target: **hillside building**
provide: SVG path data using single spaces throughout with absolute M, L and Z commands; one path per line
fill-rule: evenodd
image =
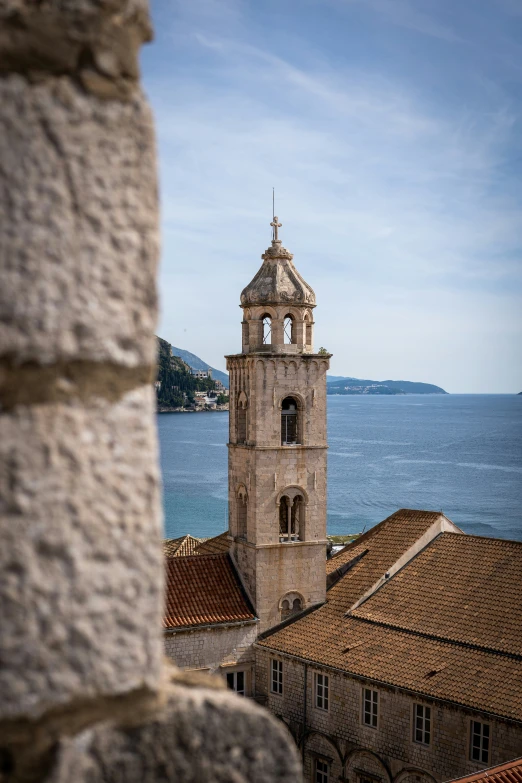
M 256 698 L 286 723 L 301 750 L 306 781 L 364 783 L 440 783 L 522 756 L 522 543 L 466 535 L 440 512 L 400 510 L 326 560 L 326 376 L 330 355 L 313 351 L 315 294 L 299 274 L 277 234 L 281 224 L 273 218 L 274 237 L 258 273 L 242 293 L 242 352 L 226 357 L 230 378 L 229 479 L 229 530 L 208 541 L 186 538 L 166 543 L 167 594 L 164 624 L 166 653 L 180 666 L 221 674 L 237 693 Z

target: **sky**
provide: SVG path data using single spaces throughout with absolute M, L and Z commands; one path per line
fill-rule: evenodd
M 297 269 L 316 292 L 315 345 L 332 352 L 331 374 L 380 380 L 397 379 L 434 383 L 453 393 L 510 393 L 522 391 L 522 4 L 515 0 L 156 0 L 152 4 L 155 41 L 142 49 L 142 79 L 155 116 L 159 157 L 162 251 L 159 285 L 162 311 L 157 333 L 176 346 L 189 350 L 218 369 L 225 369 L 224 355 L 241 351 L 239 295 L 258 270 L 264 250 L 270 244 L 273 186 L 283 245 L 293 253 Z

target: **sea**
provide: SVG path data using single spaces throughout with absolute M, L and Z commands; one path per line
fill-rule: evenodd
M 522 540 L 522 395 L 456 395 L 340 396 L 329 395 L 328 400 L 328 478 L 327 533 L 338 535 L 359 533 L 373 526 L 401 507 L 441 511 L 465 532 L 476 535 Z M 162 470 L 166 537 L 177 537 L 188 533 L 197 537 L 215 536 L 227 529 L 227 464 L 228 412 L 164 413 L 157 416 Z

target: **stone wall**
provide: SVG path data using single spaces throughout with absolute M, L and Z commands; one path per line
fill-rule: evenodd
M 159 245 L 155 148 L 152 116 L 139 86 L 137 55 L 141 43 L 151 38 L 147 0 L 0 0 L 0 617 L 0 781 L 95 781 L 298 780 L 298 760 L 285 732 L 268 714 L 228 693 L 220 693 L 209 677 L 201 688 L 164 665 L 161 622 L 163 608 L 162 527 L 152 382 L 155 364 L 156 272 Z
M 205 669 L 212 673 L 222 674 L 224 667 L 240 665 L 245 669 L 252 670 L 255 657 L 254 651 L 252 646 L 256 638 L 258 629 L 257 622 L 224 626 L 209 626 L 205 628 L 185 631 L 166 632 L 164 638 L 165 654 L 179 667 L 183 669 Z
M 522 755 L 522 725 L 475 712 L 452 705 L 436 702 L 401 691 L 353 678 L 339 672 L 307 664 L 307 689 L 306 740 L 304 757 L 305 779 L 311 774 L 314 756 L 324 757 L 330 761 L 332 780 L 344 773 L 349 783 L 357 783 L 357 776 L 362 771 L 386 783 L 401 781 L 410 773 L 424 783 L 431 780 L 444 781 L 469 774 L 482 768 L 498 764 Z M 266 649 L 256 648 L 256 693 L 266 698 L 270 710 L 286 722 L 299 742 L 303 735 L 303 719 L 305 663 L 283 656 L 272 656 Z M 469 760 L 469 727 L 471 719 L 489 723 L 491 734 L 491 758 L 486 766 Z M 432 711 L 432 737 L 429 747 L 413 742 L 413 703 L 430 706 Z M 362 690 L 365 685 L 379 691 L 379 721 L 377 730 L 362 724 Z M 329 710 L 315 708 L 313 687 L 315 672 L 329 674 Z M 270 694 L 269 669 L 271 656 L 284 661 L 284 691 L 282 696 Z

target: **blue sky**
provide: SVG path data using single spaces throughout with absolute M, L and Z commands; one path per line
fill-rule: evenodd
M 191 351 L 224 370 L 223 354 L 240 351 L 239 293 L 255 274 L 270 239 L 272 185 L 276 190 L 276 211 L 282 223 L 281 236 L 300 272 L 316 291 L 316 347 L 324 346 L 334 354 L 331 372 L 365 378 L 417 380 L 439 384 L 451 392 L 522 392 L 522 1 L 513 0 L 162 0 L 152 3 L 156 40 L 142 51 L 142 77 L 156 117 L 162 209 L 161 316 L 158 333 L 172 343 Z

